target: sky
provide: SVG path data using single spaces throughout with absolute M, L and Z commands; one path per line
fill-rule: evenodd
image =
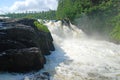
M 19 12 L 34 11 L 43 11 L 52 10 L 56 10 L 57 8 L 58 3 L 57 0 L 3 0 L 1 1 L 0 2 L 0 14 L 2 14 L 10 12 L 12 13 L 13 12 Z

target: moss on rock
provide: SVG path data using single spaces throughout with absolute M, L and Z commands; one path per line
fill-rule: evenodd
M 47 27 L 48 26 L 46 26 L 41 23 L 37 21 L 34 21 L 35 26 L 40 30 L 46 32 L 50 32 Z

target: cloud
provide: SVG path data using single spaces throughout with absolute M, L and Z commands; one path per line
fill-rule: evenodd
M 58 3 L 57 0 L 26 0 L 22 1 L 18 1 L 14 2 L 14 3 L 9 9 L 9 11 L 14 12 L 18 12 L 31 11 L 46 11 L 50 9 L 52 10 L 56 10 L 57 8 Z
M 0 8 L 0 14 L 4 14 L 9 12 L 9 7 L 4 7 Z

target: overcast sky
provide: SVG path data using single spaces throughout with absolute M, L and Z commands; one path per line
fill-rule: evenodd
M 57 8 L 57 4 L 58 6 L 57 0 L 1 0 L 0 3 L 0 15 L 1 13 L 14 12 L 19 12 L 34 11 L 46 11 L 51 9 L 52 10 L 56 10 Z

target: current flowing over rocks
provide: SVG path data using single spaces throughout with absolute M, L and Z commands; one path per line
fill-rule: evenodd
M 51 55 L 47 57 L 47 63 L 45 66 L 44 70 L 49 72 L 52 75 L 51 80 L 120 80 L 120 45 L 117 45 L 111 42 L 110 42 L 103 40 L 93 39 L 89 37 L 80 29 L 77 26 L 70 24 L 70 26 L 62 24 L 61 21 L 53 22 L 49 21 L 51 22 L 46 23 L 46 24 L 51 32 L 52 36 L 53 36 L 54 42 L 56 49 Z
M 52 35 L 54 41 L 53 42 L 55 46 L 55 51 L 53 51 L 51 55 L 47 56 L 46 57 L 46 63 L 43 69 L 39 70 L 41 71 L 25 74 L 17 74 L 1 73 L 0 75 L 0 79 L 3 80 L 3 79 L 6 80 L 9 78 L 9 80 L 51 80 L 120 80 L 120 46 L 110 42 L 102 40 L 98 40 L 92 39 L 85 34 L 82 30 L 71 24 L 69 25 L 64 24 L 60 21 L 55 22 L 50 21 L 45 23 L 45 25 L 47 25 Z M 50 75 L 43 74 L 44 72 L 48 72 L 49 74 Z

